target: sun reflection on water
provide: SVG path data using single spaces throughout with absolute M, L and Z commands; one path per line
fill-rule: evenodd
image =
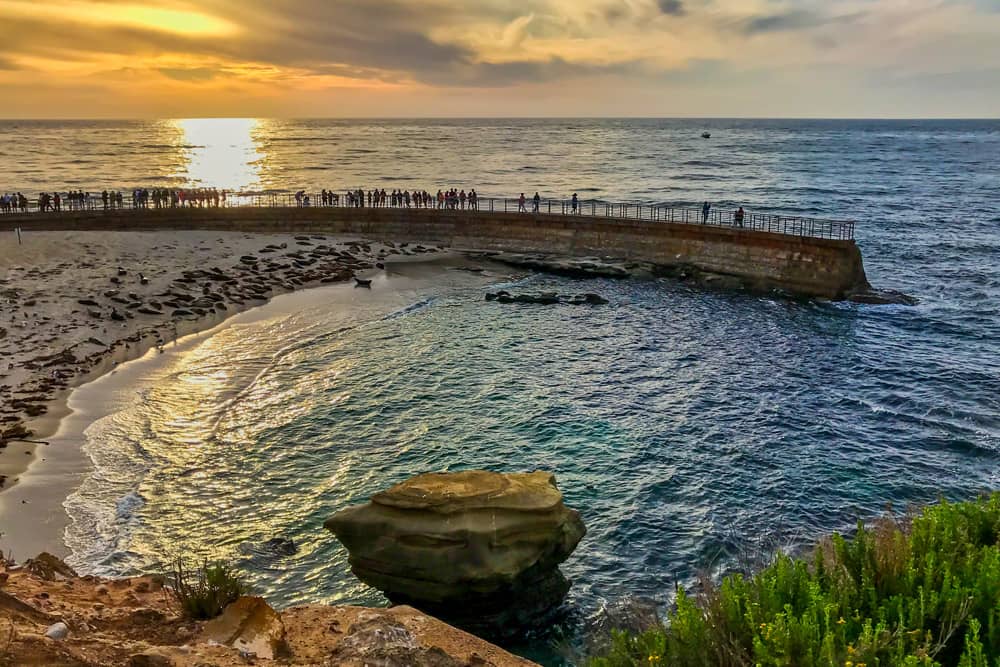
M 184 119 L 172 121 L 183 133 L 184 148 L 187 158 L 186 173 L 179 174 L 189 187 L 213 187 L 234 191 L 251 190 L 259 186 L 260 180 L 259 166 L 264 159 L 255 136 L 263 123 L 257 119 L 235 118 L 207 118 L 203 119 Z

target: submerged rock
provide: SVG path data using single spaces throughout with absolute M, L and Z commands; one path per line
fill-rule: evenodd
M 544 472 L 505 474 L 482 471 L 420 475 L 374 496 L 370 503 L 341 510 L 325 524 L 349 550 L 351 569 L 360 580 L 384 592 L 393 603 L 408 604 L 473 631 L 488 634 L 508 634 L 532 623 L 562 601 L 570 586 L 557 567 L 571 554 L 587 530 L 577 512 L 565 507 L 553 475 Z
M 851 301 L 857 303 L 873 305 L 887 305 L 891 304 L 904 305 L 917 305 L 920 301 L 916 298 L 895 290 L 887 289 L 880 290 L 874 289 L 868 289 L 866 291 L 855 293 L 850 296 Z
M 486 302 L 495 302 L 504 304 L 556 305 L 560 304 L 573 305 L 598 305 L 609 304 L 608 300 L 596 294 L 591 293 L 569 297 L 550 292 L 533 295 L 529 294 L 513 295 L 505 291 L 500 291 L 496 293 L 487 293 L 485 298 Z
M 603 278 L 625 279 L 630 277 L 633 273 L 624 264 L 597 258 L 580 258 L 546 255 L 528 255 L 520 254 L 501 253 L 489 255 L 492 260 L 514 267 L 576 279 Z

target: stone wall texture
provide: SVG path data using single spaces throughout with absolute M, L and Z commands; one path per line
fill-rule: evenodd
M 226 208 L 101 211 L 0 217 L 0 231 L 9 231 L 18 226 L 25 230 L 107 230 L 138 231 L 184 229 L 281 233 L 321 233 L 359 235 L 375 240 L 443 245 L 460 250 L 504 251 L 625 260 L 672 267 L 689 265 L 706 272 L 738 277 L 756 289 L 781 289 L 804 296 L 842 299 L 868 286 L 859 249 L 854 241 L 808 238 L 736 228 L 691 224 L 556 215 L 380 208 L 245 208 Z

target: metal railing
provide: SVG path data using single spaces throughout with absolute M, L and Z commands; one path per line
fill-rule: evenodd
M 346 208 L 390 208 L 441 211 L 473 211 L 483 213 L 510 213 L 558 215 L 581 219 L 595 218 L 719 226 L 804 237 L 840 240 L 854 240 L 855 222 L 763 213 L 745 212 L 741 221 L 735 210 L 711 208 L 706 215 L 701 209 L 663 204 L 615 203 L 598 200 L 579 200 L 574 207 L 572 200 L 542 199 L 536 204 L 531 198 L 526 200 L 480 196 L 477 200 L 447 200 L 440 202 L 432 195 L 428 204 L 413 199 L 407 204 L 404 199 L 393 205 L 391 199 L 384 203 L 373 202 L 366 196 L 350 200 L 351 194 L 329 192 L 325 199 L 321 194 L 301 196 L 285 193 L 246 194 L 242 193 L 182 200 L 145 198 L 133 201 L 131 195 L 105 202 L 98 194 L 81 201 L 63 198 L 58 208 L 51 201 L 44 208 L 38 200 L 29 200 L 25 208 L 16 205 L 10 210 L 0 210 L 0 215 L 39 213 L 54 214 L 83 211 L 134 212 L 158 209 L 176 209 L 261 207 L 266 208 Z

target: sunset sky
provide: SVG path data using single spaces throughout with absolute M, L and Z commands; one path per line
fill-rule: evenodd
M 11 118 L 263 116 L 282 117 L 513 116 L 930 117 L 996 117 L 1000 111 L 1000 0 L 203 0 L 0 0 L 0 116 Z

